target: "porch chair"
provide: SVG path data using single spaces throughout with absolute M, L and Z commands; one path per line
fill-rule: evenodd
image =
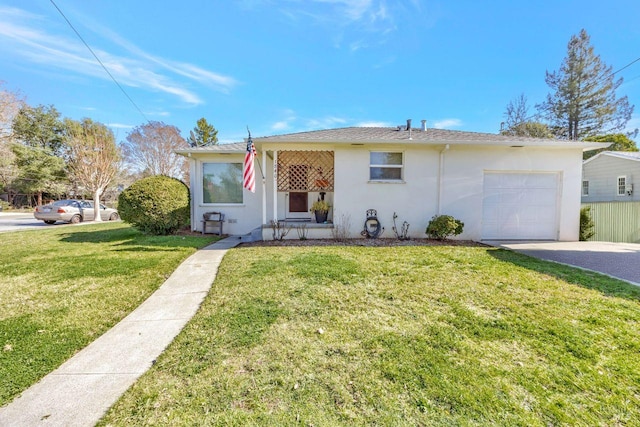
M 223 224 L 225 220 L 225 214 L 220 212 L 207 212 L 203 214 L 203 219 L 202 221 L 203 225 L 202 230 L 202 234 L 205 234 L 207 231 L 207 226 L 209 225 L 215 227 L 217 231 L 211 231 L 212 235 L 213 234 L 223 235 Z

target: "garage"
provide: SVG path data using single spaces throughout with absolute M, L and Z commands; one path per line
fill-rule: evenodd
M 559 173 L 519 173 L 485 172 L 483 188 L 482 240 L 558 240 L 558 201 Z

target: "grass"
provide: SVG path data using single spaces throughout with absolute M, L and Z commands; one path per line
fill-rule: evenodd
M 301 247 L 239 248 L 227 252 L 212 290 L 198 313 L 155 364 L 106 415 L 100 425 L 528 425 L 633 425 L 640 417 L 640 289 L 610 278 L 500 250 L 481 247 L 438 246 L 381 248 L 337 247 Z
M 57 227 L 45 230 L 0 233 L 0 384 L 0 405 L 6 404 L 22 391 L 56 368 L 76 352 L 91 342 L 128 314 L 157 289 L 183 260 L 198 249 L 211 242 L 211 238 L 172 236 L 147 236 L 122 223 L 106 223 L 99 225 L 84 225 L 80 227 Z

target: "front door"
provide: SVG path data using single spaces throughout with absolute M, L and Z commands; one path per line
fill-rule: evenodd
M 289 165 L 289 187 L 291 190 L 288 194 L 287 219 L 306 219 L 310 218 L 308 202 L 308 192 L 306 191 L 308 188 L 308 165 Z

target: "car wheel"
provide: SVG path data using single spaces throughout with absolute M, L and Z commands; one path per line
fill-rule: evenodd
M 53 220 L 44 220 L 45 225 L 46 224 L 49 224 L 50 225 L 55 223 L 57 221 Z
M 81 216 L 79 215 L 75 215 L 70 219 L 70 223 L 73 224 L 77 224 L 81 222 Z
M 115 221 L 119 219 L 119 217 L 118 213 L 112 213 L 109 218 L 109 221 Z

